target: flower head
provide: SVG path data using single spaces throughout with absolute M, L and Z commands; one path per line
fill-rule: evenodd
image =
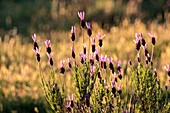
M 36 48 L 39 48 L 37 43 L 36 40 L 37 36 L 36 38 L 36 34 L 35 34 L 31 36 L 33 37 L 32 38 L 34 42 L 33 46 L 34 46 L 33 48 L 36 52 Z
M 102 37 L 99 31 L 97 36 L 99 40 L 99 46 L 102 47 L 103 43 L 102 39 L 107 35 L 105 33 Z
M 72 57 L 75 58 L 74 46 L 71 47 L 72 53 Z
M 78 12 L 78 15 L 81 21 L 80 22 L 81 27 L 84 28 L 85 27 L 85 23 L 84 18 L 85 14 L 84 11 L 82 12 Z
M 93 38 L 91 39 L 92 47 L 92 51 L 94 54 L 95 50 L 95 38 Z
M 75 26 L 72 26 L 71 29 L 71 34 L 72 32 L 71 39 L 73 41 L 75 41 L 75 33 L 76 29 Z
M 138 34 L 136 32 L 135 36 L 136 34 L 136 39 L 132 41 L 134 41 L 136 45 L 136 50 L 139 51 L 140 49 L 141 43 L 140 42 L 140 38 Z
M 37 38 L 35 33 L 34 35 L 33 33 L 32 38 L 34 42 L 36 42 L 36 38 Z
M 65 60 L 61 60 L 60 63 L 61 67 L 60 68 L 60 73 L 64 74 L 65 70 L 64 66 Z
M 48 54 L 49 53 L 50 54 L 51 53 L 50 40 L 47 40 L 46 39 L 45 44 L 47 48 L 46 50 Z
M 53 60 L 51 56 L 51 54 L 47 53 L 47 55 L 49 59 L 50 65 L 53 66 Z
M 156 42 L 155 38 L 155 35 L 152 33 L 148 33 L 148 34 L 152 39 L 152 43 L 154 46 Z
M 107 55 L 103 56 L 102 54 L 100 57 L 101 64 L 101 68 L 107 69 L 105 68 L 107 67 L 106 64 Z
M 90 37 L 92 34 L 91 25 L 90 27 L 90 22 L 86 22 L 87 32 L 88 36 Z
M 67 59 L 69 67 L 70 68 L 72 68 L 71 62 L 71 58 L 69 58 Z
M 50 47 L 50 40 L 46 40 L 45 43 L 46 47 Z
M 71 103 L 70 106 L 73 107 L 74 107 L 73 98 L 74 98 L 73 95 L 72 93 L 71 97 L 69 94 L 68 97 Z
M 39 63 L 41 58 L 40 57 L 40 52 L 38 48 L 36 48 L 36 52 L 37 60 Z

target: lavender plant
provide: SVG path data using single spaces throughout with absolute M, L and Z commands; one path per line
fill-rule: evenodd
M 80 24 L 82 31 L 82 35 L 83 39 L 82 44 L 83 47 L 82 52 L 77 55 L 75 52 L 76 31 L 76 27 L 74 26 L 71 27 L 71 39 L 72 43 L 71 50 L 71 54 L 67 61 L 67 65 L 73 73 L 72 77 L 75 88 L 74 94 L 66 96 L 65 85 L 61 82 L 56 81 L 55 76 L 56 73 L 53 70 L 53 65 L 52 52 L 50 40 L 45 41 L 46 48 L 46 52 L 49 60 L 50 67 L 49 80 L 46 80 L 43 74 L 41 67 L 41 59 L 40 54 L 39 47 L 36 41 L 36 35 L 32 36 L 34 43 L 33 47 L 36 54 L 37 59 L 40 71 L 40 75 L 42 87 L 46 98 L 50 105 L 52 109 L 56 112 L 66 112 L 70 113 L 79 112 L 92 112 L 96 113 L 105 112 L 103 113 L 110 112 L 140 112 L 158 112 L 164 109 L 164 108 L 168 109 L 168 103 L 163 96 L 163 91 L 160 86 L 160 82 L 157 76 L 157 72 L 153 68 L 153 54 L 154 46 L 156 42 L 153 34 L 149 34 L 152 38 L 152 51 L 151 58 L 147 49 L 145 40 L 142 36 L 142 34 L 136 34 L 136 39 L 133 41 L 136 43 L 136 47 L 138 58 L 138 65 L 133 67 L 130 60 L 131 72 L 131 76 L 125 81 L 127 82 L 130 77 L 131 86 L 126 86 L 126 94 L 122 86 L 123 73 L 121 63 L 119 60 L 114 64 L 113 58 L 106 55 L 103 55 L 101 50 L 104 45 L 103 42 L 103 38 L 106 37 L 106 34 L 102 35 L 99 32 L 97 35 L 98 41 L 98 45 L 96 45 L 96 38 L 92 36 L 91 22 L 85 22 L 85 12 L 78 12 L 78 16 L 80 17 Z M 66 63 L 65 60 L 61 60 L 60 72 L 63 76 L 67 76 L 65 67 Z M 144 64 L 142 63 L 143 61 L 141 58 L 141 45 L 144 50 Z M 88 39 L 88 48 L 86 48 L 86 42 L 85 44 L 86 36 Z M 127 95 L 127 99 L 123 98 L 126 96 L 122 96 L 122 92 Z M 83 34 L 85 29 L 87 29 L 87 35 Z M 169 75 L 169 68 L 167 65 L 166 69 Z M 130 94 L 127 90 L 127 87 L 130 87 Z
M 150 33 L 147 33 L 151 36 L 152 40 L 152 53 L 151 58 L 147 49 L 145 40 L 144 39 L 141 33 L 140 34 L 136 34 L 136 38 L 134 41 L 136 45 L 136 49 L 138 53 L 138 65 L 133 67 L 131 65 L 131 80 L 132 92 L 131 97 L 132 95 L 131 108 L 130 112 L 138 112 L 151 113 L 155 113 L 162 112 L 162 111 L 166 105 L 168 103 L 165 103 L 167 98 L 162 97 L 164 96 L 162 88 L 160 86 L 160 81 L 157 76 L 158 76 L 157 73 L 156 69 L 153 69 L 153 57 L 154 51 L 153 53 L 155 43 L 156 43 L 154 35 Z M 141 60 L 141 53 L 140 49 L 141 45 L 144 51 L 143 53 L 144 55 L 144 64 Z

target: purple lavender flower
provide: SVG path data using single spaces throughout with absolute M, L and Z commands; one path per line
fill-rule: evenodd
M 145 46 L 146 44 L 146 42 L 142 35 L 142 33 L 139 33 L 138 35 L 142 42 L 142 46 Z
M 136 32 L 135 36 L 136 34 L 136 39 L 132 41 L 134 41 L 136 45 L 136 50 L 139 51 L 140 49 L 141 43 L 140 42 L 140 38 L 138 34 Z
M 85 60 L 84 62 L 84 55 L 85 54 L 81 53 L 79 54 L 81 59 L 81 63 L 84 64 Z
M 39 63 L 41 58 L 40 57 L 40 53 L 38 48 L 36 46 L 36 54 L 37 60 Z
M 45 44 L 47 48 L 46 50 L 49 55 L 51 53 L 50 40 L 46 40 L 45 43 Z
M 152 33 L 148 33 L 148 34 L 152 39 L 152 41 L 151 41 L 154 46 L 156 42 L 155 35 Z
M 68 113 L 72 112 L 71 111 L 71 102 L 67 102 L 65 107 L 66 107 Z
M 98 49 L 96 48 L 94 53 L 96 57 L 96 59 L 99 63 L 99 60 Z
M 88 36 L 90 37 L 92 34 L 91 25 L 90 27 L 90 22 L 86 22 L 87 32 Z
M 101 79 L 101 74 L 99 70 L 97 74 L 99 79 Z
M 95 38 L 93 38 L 91 39 L 92 47 L 92 51 L 94 54 L 95 50 Z
M 83 47 L 83 51 L 85 55 L 86 53 L 86 45 L 84 44 Z
M 35 46 L 33 48 L 36 52 L 36 48 L 40 49 L 39 48 L 38 45 L 36 41 L 36 37 L 37 38 L 35 33 L 32 37 L 32 38 L 34 42 L 33 46 Z
M 68 58 L 67 62 L 68 60 L 68 64 L 69 68 L 72 68 L 71 59 L 72 58 Z
M 50 65 L 53 66 L 53 60 L 51 56 L 51 54 L 47 53 L 47 55 L 49 59 Z
M 84 18 L 85 15 L 84 11 L 82 12 L 78 12 L 78 15 L 80 19 L 80 24 L 83 29 L 85 27 L 85 23 Z
M 120 65 L 121 61 L 120 63 L 120 60 L 117 61 L 117 65 L 118 67 L 117 68 L 118 72 L 118 76 L 121 81 L 122 78 L 122 73 L 121 75 L 122 71 L 122 67 Z
M 101 64 L 101 68 L 107 69 L 105 68 L 107 68 L 106 63 L 107 55 L 103 56 L 102 54 L 100 58 Z
M 116 95 L 116 90 L 115 85 L 115 81 L 112 81 L 112 92 L 115 97 Z
M 94 63 L 94 55 L 92 54 L 89 55 L 90 60 L 90 64 L 93 65 Z
M 74 98 L 72 93 L 72 96 L 68 95 L 68 97 L 71 103 L 70 105 L 73 109 L 74 105 L 73 98 Z
M 75 57 L 74 46 L 71 47 L 72 52 L 72 56 L 75 60 Z
M 168 65 L 163 68 L 165 68 L 167 72 L 169 77 L 170 77 L 170 66 Z
M 129 64 L 132 65 L 132 61 L 130 60 L 129 59 Z
M 102 40 L 106 35 L 105 33 L 102 37 L 101 35 L 98 31 L 98 36 L 97 34 L 99 41 L 99 45 L 101 48 L 103 44 Z
M 65 70 L 64 66 L 65 60 L 61 60 L 60 65 L 61 65 L 60 69 L 60 73 L 64 74 Z
M 108 58 L 109 66 L 109 67 L 113 74 L 114 74 L 114 69 L 113 62 L 113 58 L 112 57 Z
M 75 26 L 72 26 L 71 28 L 71 32 L 72 36 L 71 34 L 71 40 L 74 41 L 75 41 L 75 33 L 76 29 Z

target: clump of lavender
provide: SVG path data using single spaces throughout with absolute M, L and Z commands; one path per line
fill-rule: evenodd
M 100 112 L 98 111 L 112 112 L 116 110 L 119 111 L 122 109 L 121 104 L 122 104 L 121 99 L 122 92 L 123 92 L 121 83 L 117 79 L 117 75 L 122 80 L 122 68 L 119 60 L 117 63 L 117 68 L 114 67 L 114 62 L 112 56 L 107 59 L 107 55 L 102 55 L 101 51 L 101 47 L 103 47 L 103 39 L 106 35 L 97 34 L 97 38 L 100 40 L 98 45 L 95 44 L 95 37 L 91 38 L 92 34 L 91 23 L 89 22 L 85 22 L 84 18 L 85 12 L 77 12 L 80 19 L 80 24 L 82 29 L 83 41 L 83 51 L 77 56 L 81 56 L 76 58 L 74 43 L 76 38 L 76 30 L 75 26 L 71 26 L 71 39 L 72 43 L 71 50 L 71 57 L 67 59 L 68 67 L 73 73 L 72 77 L 74 81 L 74 85 L 76 90 L 72 95 L 68 95 L 67 99 L 65 89 L 65 85 L 62 81 L 62 88 L 59 87 L 59 82 L 56 82 L 55 77 L 55 73 L 52 68 L 54 65 L 52 57 L 52 52 L 50 39 L 45 41 L 46 51 L 49 61 L 51 68 L 50 75 L 48 83 L 43 76 L 42 71 L 40 75 L 41 79 L 42 86 L 45 93 L 47 99 L 53 110 L 59 112 Z M 36 41 L 36 34 L 33 37 L 35 52 L 37 57 L 37 61 L 38 61 L 40 65 L 40 54 L 37 42 Z M 67 76 L 66 71 L 65 60 L 61 60 L 60 65 L 60 74 Z M 85 25 L 87 29 L 87 34 L 89 41 L 89 45 L 91 39 L 91 52 L 90 49 L 90 44 L 88 48 L 84 42 L 85 38 L 84 31 Z M 100 53 L 98 52 L 98 48 L 100 48 Z M 109 75 L 107 71 L 111 72 Z M 74 94 L 75 99 L 72 98 Z M 75 65 L 72 64 L 75 63 Z
M 160 82 L 158 78 L 157 79 L 158 74 L 155 68 L 154 70 L 153 67 L 152 59 L 153 59 L 154 46 L 156 42 L 154 34 L 148 33 L 152 38 L 152 43 L 151 41 L 152 47 L 152 51 L 151 58 L 146 46 L 147 45 L 146 42 L 142 36 L 142 33 L 138 34 L 136 32 L 136 38 L 134 41 L 136 45 L 136 47 L 138 58 L 138 65 L 137 67 L 131 68 L 131 90 L 132 90 L 130 102 L 132 104 L 129 110 L 131 112 L 135 112 L 138 110 L 141 112 L 161 112 L 165 105 L 166 105 L 165 100 L 163 96 L 162 90 L 160 87 Z M 141 59 L 142 61 L 142 57 L 140 55 L 140 49 L 141 45 L 144 51 L 144 57 L 146 65 L 143 65 Z M 169 66 L 165 67 L 168 73 L 168 67 Z M 150 65 L 149 66 L 149 61 L 152 64 Z M 131 67 L 132 67 L 132 63 L 130 63 Z M 161 105 L 160 103 L 161 101 Z

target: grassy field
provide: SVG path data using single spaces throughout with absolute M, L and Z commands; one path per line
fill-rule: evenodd
M 42 113 L 47 112 L 52 112 L 48 104 L 45 99 L 44 94 L 41 88 L 39 76 L 39 71 L 38 66 L 35 55 L 32 49 L 33 47 L 33 43 L 29 41 L 32 38 L 30 33 L 30 39 L 25 39 L 21 36 L 17 34 L 11 36 L 10 32 L 5 34 L 5 36 L 0 38 L 0 101 L 0 112 L 8 113 L 23 113 L 38 112 Z M 158 75 L 161 80 L 161 85 L 163 88 L 166 83 L 169 87 L 170 84 L 167 77 L 166 72 L 162 67 L 170 63 L 170 39 L 169 35 L 170 29 L 170 14 L 168 18 L 164 24 L 158 24 L 155 22 L 144 24 L 139 20 L 135 20 L 134 24 L 132 24 L 126 19 L 118 26 L 111 27 L 110 31 L 106 31 L 100 28 L 98 24 L 92 21 L 92 26 L 93 33 L 92 37 L 96 38 L 96 35 L 99 31 L 102 34 L 106 33 L 107 36 L 104 39 L 104 45 L 102 49 L 102 53 L 113 57 L 114 61 L 121 60 L 122 62 L 124 72 L 124 76 L 129 75 L 129 67 L 127 67 L 128 60 L 132 60 L 135 64 L 136 59 L 137 59 L 135 47 L 135 43 L 133 41 L 135 38 L 135 33 L 142 33 L 148 44 L 148 49 L 151 53 L 151 39 L 148 34 L 148 32 L 154 32 L 156 39 L 156 43 L 153 62 L 154 62 L 154 68 L 157 68 Z M 41 63 L 42 69 L 46 78 L 48 78 L 49 67 L 48 60 L 45 50 L 46 48 L 44 42 L 48 36 L 51 41 L 51 45 L 53 54 L 54 66 L 54 70 L 56 73 L 56 79 L 65 80 L 67 91 L 67 93 L 71 93 L 75 91 L 72 84 L 72 79 L 70 71 L 66 69 L 67 73 L 65 76 L 59 74 L 60 60 L 66 59 L 71 57 L 71 42 L 70 38 L 71 34 L 70 32 L 52 30 L 47 34 L 41 32 L 37 33 L 37 41 L 41 49 L 40 51 L 42 58 Z M 80 54 L 82 46 L 82 41 L 81 30 L 78 26 L 80 25 L 74 25 L 77 26 L 75 52 Z M 88 38 L 85 31 L 85 40 L 87 46 Z

